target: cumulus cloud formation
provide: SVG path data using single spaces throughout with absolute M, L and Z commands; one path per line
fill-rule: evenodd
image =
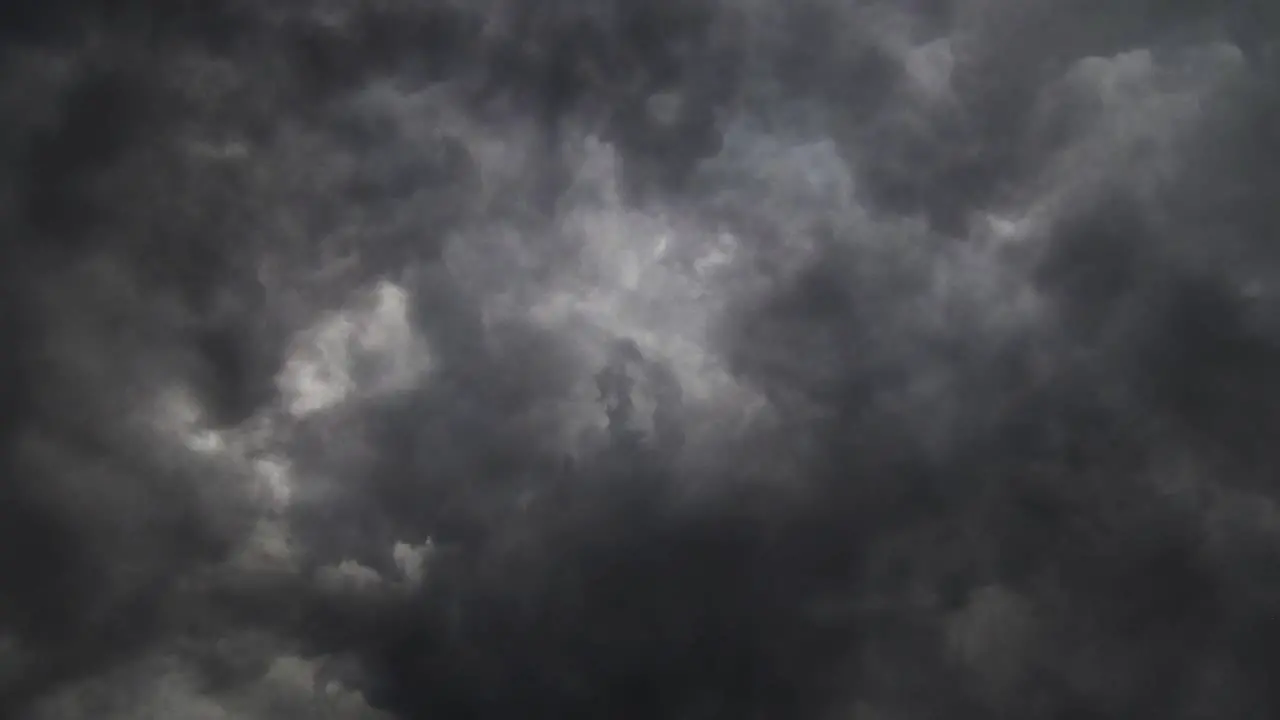
M 15 3 L 0 12 L 0 225 L 0 715 L 24 720 L 642 718 L 1259 718 L 1280 712 L 1270 670 L 1280 658 L 1280 495 L 1272 475 L 1280 416 L 1280 123 L 1280 17 L 1263 2 L 1105 3 L 1065 0 L 456 2 L 452 0 L 117 2 Z

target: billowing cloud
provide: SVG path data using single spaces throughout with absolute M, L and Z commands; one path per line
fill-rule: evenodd
M 4 29 L 0 281 L 0 714 L 28 720 L 126 718 L 395 720 L 514 717 L 1264 717 L 1280 708 L 1269 674 L 1279 639 L 1273 433 L 1280 425 L 1277 217 L 1276 17 L 1257 4 L 962 0 L 930 2 L 485 2 L 133 3 L 123 9 L 85 0 L 10 12 Z

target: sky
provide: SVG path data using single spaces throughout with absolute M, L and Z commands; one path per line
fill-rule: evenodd
M 516 718 L 896 720 L 939 718 L 1242 720 L 1280 715 L 1280 486 L 1280 245 L 1280 14 L 1260 0 L 1105 3 L 1097 0 L 300 0 L 295 3 L 32 0 L 0 9 L 0 632 L 0 715 L 25 720 L 477 720 Z

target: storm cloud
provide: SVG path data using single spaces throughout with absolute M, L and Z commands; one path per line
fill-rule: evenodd
M 1274 436 L 1280 429 L 1280 65 L 1280 17 L 1264 2 L 1103 3 L 1084 0 L 740 1 L 320 0 L 290 3 L 76 1 L 5 6 L 0 98 L 0 714 L 25 720 L 643 718 L 1258 718 L 1280 714 L 1280 516 Z

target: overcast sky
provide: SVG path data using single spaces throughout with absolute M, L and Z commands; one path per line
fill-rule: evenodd
M 6 3 L 0 22 L 0 715 L 25 720 L 581 720 L 1250 719 L 1280 716 L 1280 244 L 1280 15 L 1262 0 L 865 0 L 317 0 L 304 2 L 67 0 Z

